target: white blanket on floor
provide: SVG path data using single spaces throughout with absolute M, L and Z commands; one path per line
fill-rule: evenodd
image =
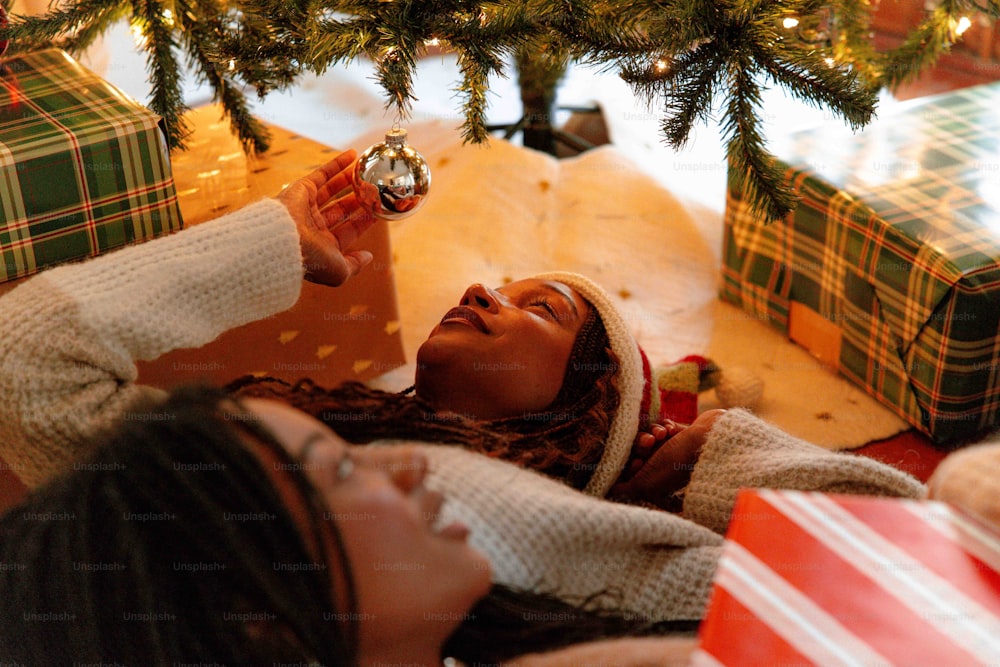
M 563 161 L 495 139 L 489 147 L 463 145 L 454 126 L 434 121 L 409 125 L 410 143 L 428 159 L 433 179 L 428 202 L 417 215 L 390 224 L 395 274 L 407 359 L 413 361 L 417 347 L 445 311 L 457 302 L 467 285 L 476 281 L 492 286 L 556 268 L 584 273 L 602 284 L 617 301 L 638 340 L 654 363 L 672 361 L 689 353 L 707 354 L 724 367 L 743 366 L 765 380 L 764 398 L 755 412 L 795 436 L 834 449 L 850 448 L 901 432 L 907 424 L 866 394 L 826 368 L 768 324 L 744 316 L 740 310 L 718 299 L 722 229 L 719 213 L 702 208 L 683 192 L 668 192 L 614 147 L 606 146 Z M 413 377 L 409 367 L 386 379 L 388 385 L 400 384 Z M 360 150 L 382 138 L 380 133 L 361 136 L 353 145 Z M 703 394 L 701 408 L 717 403 L 711 394 Z

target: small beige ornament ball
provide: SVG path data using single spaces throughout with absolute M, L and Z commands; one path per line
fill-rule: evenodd
M 763 394 L 764 384 L 762 379 L 751 370 L 745 367 L 736 366 L 725 368 L 715 389 L 716 396 L 722 406 L 728 408 L 740 408 L 755 409 L 759 404 Z

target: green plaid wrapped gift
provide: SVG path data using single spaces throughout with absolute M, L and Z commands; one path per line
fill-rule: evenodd
M 182 227 L 164 136 L 157 116 L 77 63 L 62 50 L 49 49 L 0 60 L 0 252 L 3 260 L 0 281 L 15 279 L 56 263 L 88 257 L 139 240 L 154 237 Z
M 807 347 L 830 351 L 829 331 L 835 331 L 831 364 L 938 443 L 969 436 L 1000 422 L 1000 84 L 989 84 L 907 103 L 854 136 L 827 125 L 796 136 L 792 147 L 782 155 L 787 177 L 802 199 L 785 221 L 766 226 L 756 219 L 730 177 L 725 223 L 722 297 L 777 325 Z

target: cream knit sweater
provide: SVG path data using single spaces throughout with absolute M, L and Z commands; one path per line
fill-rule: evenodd
M 137 385 L 135 360 L 152 359 L 171 350 L 203 345 L 228 329 L 291 307 L 297 300 L 303 276 L 296 227 L 280 202 L 265 200 L 223 218 L 84 262 L 61 266 L 34 276 L 0 300 L 0 456 L 32 487 L 70 465 L 86 438 L 126 415 L 133 400 L 159 391 Z M 472 529 L 472 542 L 490 557 L 498 583 L 547 590 L 568 600 L 608 592 L 598 601 L 644 617 L 663 619 L 701 618 L 736 491 L 744 485 L 918 497 L 924 489 L 914 478 L 866 458 L 828 452 L 783 434 L 742 411 L 728 411 L 712 429 L 685 496 L 684 517 L 592 498 L 533 472 L 451 446 L 420 445 L 431 463 L 426 484 L 446 494 L 445 519 L 462 518 Z

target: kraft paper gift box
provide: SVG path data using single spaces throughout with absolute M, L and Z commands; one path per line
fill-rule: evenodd
M 166 387 L 202 382 L 220 385 L 244 375 L 272 376 L 292 383 L 305 377 L 330 388 L 348 380 L 366 381 L 401 366 L 405 361 L 397 305 L 388 226 L 380 220 L 358 243 L 375 255 L 372 263 L 343 286 L 332 288 L 303 281 L 301 297 L 292 309 L 227 332 L 202 348 L 174 351 L 153 361 L 139 363 L 140 382 Z M 253 158 L 246 156 L 217 105 L 196 108 L 185 115 L 192 131 L 187 150 L 172 157 L 180 207 L 189 226 L 229 213 L 248 203 L 276 194 L 286 186 L 336 156 L 339 151 L 265 122 L 273 139 L 269 151 Z
M 159 117 L 76 62 L 62 50 L 48 49 L 0 60 L 0 254 L 4 263 L 0 270 L 0 282 L 29 275 L 46 266 L 92 256 L 135 241 L 158 236 L 182 227 L 164 136 Z
M 743 667 L 782 665 L 995 665 L 1000 657 L 1000 533 L 941 502 L 745 489 L 737 498 L 693 664 L 697 667 L 727 665 Z
M 939 443 L 966 437 L 1000 423 L 1000 113 L 1000 84 L 989 84 L 904 104 L 853 136 L 834 120 L 796 136 L 780 154 L 786 177 L 802 198 L 798 206 L 785 220 L 767 225 L 754 216 L 730 177 L 725 223 L 722 297 L 785 330 L 787 334 Z

